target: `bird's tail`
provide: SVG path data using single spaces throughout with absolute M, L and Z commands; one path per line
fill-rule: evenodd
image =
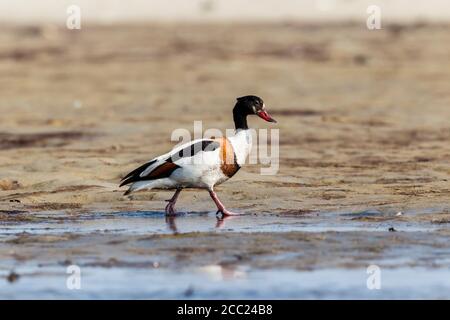
M 131 194 L 133 192 L 143 189 L 151 189 L 153 184 L 154 184 L 154 181 L 139 181 L 130 185 L 129 189 L 124 193 L 124 196 Z

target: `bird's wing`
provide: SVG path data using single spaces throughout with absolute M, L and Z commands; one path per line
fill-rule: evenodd
M 220 147 L 220 143 L 211 139 L 198 139 L 179 146 L 175 148 L 170 152 L 153 159 L 129 173 L 123 178 L 122 178 L 120 186 L 143 180 L 154 180 L 168 177 L 177 169 L 183 166 L 183 164 L 188 163 L 192 157 L 202 152 L 214 151 Z

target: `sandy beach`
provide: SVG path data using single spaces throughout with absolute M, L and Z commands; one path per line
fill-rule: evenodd
M 154 26 L 148 25 L 111 28 L 93 27 L 80 32 L 40 27 L 9 28 L 3 33 L 0 66 L 2 71 L 1 134 L 1 209 L 35 211 L 57 209 L 103 210 L 160 209 L 166 193 L 150 192 L 134 195 L 132 200 L 123 197 L 117 185 L 121 177 L 136 166 L 172 148 L 171 132 L 178 127 L 193 130 L 194 121 L 202 119 L 204 128 L 233 129 L 231 113 L 235 97 L 251 93 L 261 95 L 279 122 L 276 128 L 280 129 L 280 169 L 276 176 L 261 176 L 258 164 L 244 167 L 236 177 L 220 187 L 221 192 L 234 207 L 249 211 L 327 210 L 340 209 L 394 208 L 398 210 L 421 207 L 433 207 L 449 202 L 450 148 L 448 73 L 446 48 L 447 26 L 396 26 L 373 32 L 354 26 L 315 27 L 298 25 L 252 26 Z M 181 204 L 188 210 L 205 209 L 206 192 L 182 193 Z M 251 118 L 250 126 L 268 128 L 265 123 Z

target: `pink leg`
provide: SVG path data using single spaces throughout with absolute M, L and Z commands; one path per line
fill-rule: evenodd
M 211 197 L 215 203 L 218 209 L 218 212 L 220 212 L 225 216 L 233 216 L 240 215 L 240 213 L 235 213 L 228 210 L 225 207 L 221 202 L 214 191 L 210 190 L 209 189 L 209 193 Z
M 175 215 L 176 213 L 175 208 L 175 204 L 180 193 L 182 189 L 177 189 L 175 193 L 171 199 L 169 200 L 165 200 L 169 202 L 168 203 L 165 208 L 165 211 L 166 215 Z

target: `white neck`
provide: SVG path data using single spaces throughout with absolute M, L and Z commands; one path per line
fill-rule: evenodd
M 250 153 L 252 145 L 252 136 L 250 130 L 246 129 L 238 129 L 234 136 L 228 138 L 232 145 L 236 156 L 237 163 L 240 165 L 244 164 L 247 157 Z

